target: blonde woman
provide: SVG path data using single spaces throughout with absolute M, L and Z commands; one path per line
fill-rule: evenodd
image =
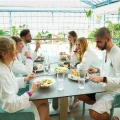
M 93 66 L 97 68 L 99 68 L 100 64 L 100 61 L 97 55 L 93 50 L 94 49 L 91 49 L 88 45 L 87 39 L 83 37 L 81 37 L 79 38 L 78 39 L 76 43 L 76 47 L 77 51 L 75 54 L 76 56 L 73 58 L 75 59 L 75 57 L 77 57 L 76 58 L 79 62 L 79 64 L 77 66 L 78 69 L 80 69 L 80 66 L 83 66 L 86 71 L 89 67 Z M 76 107 L 77 104 L 78 106 L 79 101 L 75 96 L 74 99 L 71 105 L 70 104 L 70 108 L 72 108 Z
M 69 46 L 69 54 L 67 54 L 64 52 L 59 53 L 62 55 L 62 54 L 66 54 L 69 59 L 70 59 L 72 55 L 73 55 L 76 48 L 76 45 L 77 35 L 75 31 L 71 31 L 69 32 L 68 33 Z
M 35 116 L 35 120 L 50 120 L 49 115 L 49 108 L 48 101 L 46 100 L 36 100 L 32 102 L 29 101 L 30 96 L 35 92 L 38 86 L 40 86 L 40 83 L 38 82 L 33 82 L 31 87 L 29 91 L 25 92 L 23 95 L 19 96 L 17 95 L 19 88 L 25 87 L 26 84 L 25 83 L 35 77 L 35 75 L 33 74 L 31 74 L 26 77 L 20 77 L 16 78 L 12 72 L 10 68 L 10 63 L 15 60 L 15 59 L 17 56 L 17 54 L 15 46 L 15 42 L 11 39 L 4 37 L 0 37 L 0 73 L 0 107 L 7 112 L 12 113 L 16 112 L 22 109 L 33 109 L 34 111 Z

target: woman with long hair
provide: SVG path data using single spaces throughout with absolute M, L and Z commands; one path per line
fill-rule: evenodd
M 77 39 L 76 44 L 76 49 L 77 51 L 75 53 L 76 58 L 79 62 L 78 66 L 77 64 L 77 69 L 79 70 L 81 66 L 87 71 L 88 68 L 92 66 L 98 68 L 99 68 L 100 64 L 100 61 L 97 55 L 94 50 L 89 47 L 87 39 L 85 37 L 81 37 Z M 75 96 L 74 99 L 72 103 L 69 107 L 72 108 L 76 107 L 79 103 L 79 101 Z
M 13 73 L 10 68 L 10 63 L 16 59 L 17 55 L 17 53 L 15 43 L 11 38 L 4 37 L 0 37 L 0 73 L 0 108 L 1 106 L 3 110 L 10 113 L 13 113 L 23 109 L 33 109 L 34 111 L 35 116 L 35 120 L 50 120 L 49 115 L 49 107 L 48 100 L 41 100 L 29 101 L 30 96 L 35 92 L 38 86 L 40 86 L 41 83 L 39 82 L 35 82 L 33 81 L 31 88 L 26 92 L 20 96 L 17 95 L 19 88 L 25 87 L 27 81 L 31 80 L 32 78 L 37 77 L 33 74 L 31 74 L 26 77 L 15 77 Z

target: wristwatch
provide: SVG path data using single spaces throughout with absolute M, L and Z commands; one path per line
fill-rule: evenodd
M 103 82 L 106 83 L 107 79 L 107 77 L 103 77 Z

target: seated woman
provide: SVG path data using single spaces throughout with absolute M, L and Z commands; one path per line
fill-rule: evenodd
M 16 56 L 17 56 L 17 52 L 15 46 L 15 42 L 11 39 L 4 37 L 0 37 L 0 73 L 0 107 L 7 112 L 12 113 L 16 112 L 23 109 L 33 109 L 34 111 L 35 116 L 35 120 L 50 120 L 49 115 L 49 108 L 48 101 L 46 100 L 41 100 L 29 101 L 30 96 L 35 92 L 38 86 L 40 86 L 40 82 L 33 82 L 31 87 L 29 91 L 25 92 L 23 95 L 19 96 L 17 95 L 19 88 L 20 87 L 24 87 L 26 82 L 35 77 L 35 75 L 33 74 L 31 74 L 24 78 L 25 77 L 22 77 L 16 78 L 12 72 L 10 68 L 10 63 L 15 60 Z
M 77 55 L 73 58 L 75 59 L 75 57 L 79 60 L 77 61 L 80 61 L 78 65 L 77 64 L 78 71 L 82 65 L 86 71 L 88 68 L 93 66 L 94 67 L 98 68 L 100 65 L 100 61 L 97 55 L 88 45 L 87 39 L 83 37 L 81 37 L 79 38 L 78 39 L 76 43 L 76 46 L 77 52 L 74 54 Z M 70 108 L 74 108 L 79 102 L 79 101 L 75 96 L 74 99 L 71 105 L 70 104 Z
M 22 61 L 20 53 L 22 53 L 23 46 L 22 41 L 19 37 L 15 36 L 10 37 L 15 41 L 16 45 L 16 49 L 18 53 L 16 60 L 13 60 L 15 61 L 11 64 L 11 68 L 13 72 L 16 77 L 19 76 L 23 75 L 27 75 L 31 73 L 32 73 L 33 69 L 33 62 L 29 52 L 27 50 L 24 55 L 25 55 L 26 58 L 25 63 L 26 64 L 22 63 Z
M 64 53 L 66 52 L 62 52 L 59 54 L 66 54 L 69 59 L 70 59 L 72 55 L 73 55 L 76 48 L 76 45 L 77 35 L 75 31 L 71 31 L 69 32 L 68 33 L 69 46 L 69 54 Z

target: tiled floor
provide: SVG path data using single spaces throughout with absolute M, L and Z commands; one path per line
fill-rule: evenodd
M 83 102 L 79 102 L 81 103 L 76 107 L 70 111 L 69 116 L 69 118 L 74 118 L 74 120 L 92 120 L 94 119 L 90 118 L 88 110 L 90 107 L 91 106 L 86 104 L 85 110 L 86 108 L 85 115 L 82 115 L 82 110 Z M 114 114 L 115 115 L 119 117 L 120 120 L 120 107 L 119 109 L 117 108 L 116 107 Z M 51 118 L 51 120 L 59 120 L 59 116 L 57 115 L 52 115 Z M 51 107 L 52 103 L 50 103 L 50 109 L 52 109 L 52 105 Z M 70 103 L 70 102 L 73 100 L 69 99 L 69 105 Z

